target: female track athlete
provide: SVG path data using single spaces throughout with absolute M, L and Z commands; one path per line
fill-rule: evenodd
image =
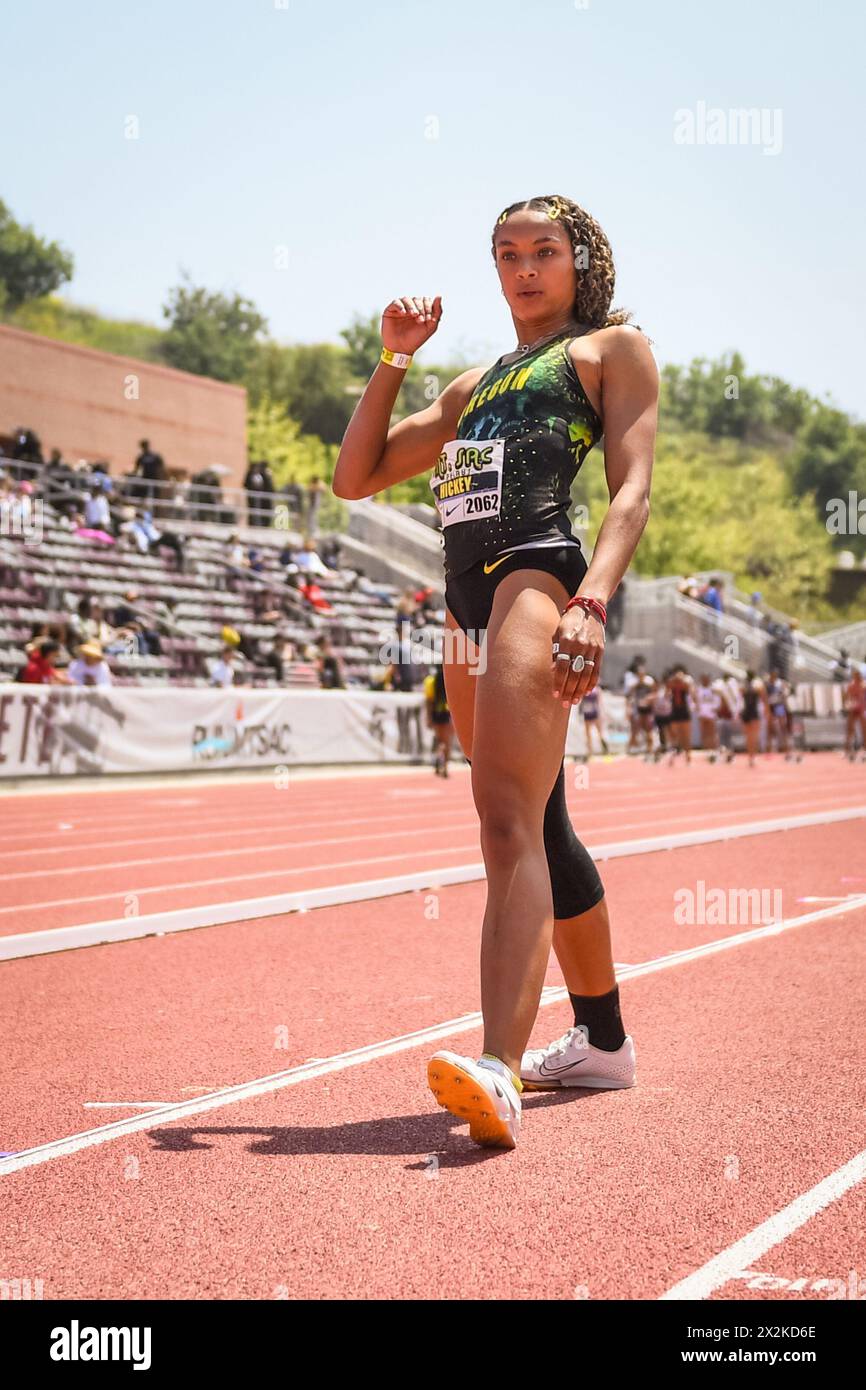
M 569 198 L 547 195 L 512 204 L 496 219 L 491 249 L 518 343 L 491 366 L 462 372 L 429 407 L 389 427 L 390 416 L 410 357 L 434 334 L 442 316 L 441 297 L 407 296 L 392 300 L 382 317 L 383 353 L 344 435 L 332 483 L 337 497 L 365 498 L 433 467 L 430 483 L 441 521 L 446 583 L 446 686 L 458 738 L 468 759 L 488 881 L 480 951 L 484 1052 L 477 1060 L 444 1050 L 428 1062 L 428 1081 L 438 1102 L 470 1125 L 470 1137 L 478 1143 L 514 1148 L 519 1134 L 523 1087 L 631 1086 L 635 1078 L 634 1046 L 622 1027 L 603 886 L 592 859 L 575 835 L 566 810 L 563 757 L 570 708 L 597 685 L 604 650 L 606 605 L 623 577 L 648 519 L 659 378 L 648 340 L 623 311 L 611 312 L 615 264 L 600 224 Z M 602 435 L 609 502 L 589 566 L 568 521 L 571 484 L 586 455 Z M 552 937 L 574 1009 L 575 1026 L 545 1050 L 524 1052 L 538 1009 Z

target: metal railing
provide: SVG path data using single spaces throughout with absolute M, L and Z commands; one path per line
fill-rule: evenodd
M 302 484 L 286 484 L 272 492 L 222 485 L 218 480 L 202 481 L 203 474 L 192 478 L 149 480 L 133 474 L 113 475 L 95 467 L 77 468 L 1 458 L 0 463 L 14 477 L 32 482 L 39 495 L 56 509 L 67 514 L 84 510 L 87 495 L 102 491 L 107 478 L 111 486 L 106 495 L 111 510 L 128 505 L 151 511 L 154 523 L 202 523 L 223 528 L 315 535 L 324 530 L 345 530 L 350 516 L 344 499 L 336 498 L 328 486 L 314 503 Z

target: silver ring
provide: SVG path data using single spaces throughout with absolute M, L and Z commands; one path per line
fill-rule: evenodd
M 593 667 L 596 663 L 592 660 L 586 660 L 585 665 L 588 666 Z
M 560 644 L 557 642 L 553 642 L 552 647 L 553 653 L 555 654 L 559 652 Z
M 581 654 L 576 654 L 571 662 L 571 668 L 573 672 L 578 672 L 583 670 L 585 665 L 587 664 L 584 658 Z
M 570 657 L 568 653 L 561 652 L 557 654 L 556 659 L 559 660 L 570 661 Z

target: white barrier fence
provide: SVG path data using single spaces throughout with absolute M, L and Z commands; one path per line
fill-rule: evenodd
M 159 773 L 219 768 L 286 767 L 319 764 L 410 763 L 429 760 L 432 735 L 427 726 L 422 693 L 229 689 L 71 688 L 0 683 L 0 778 L 47 777 L 123 773 Z M 608 742 L 621 749 L 627 737 L 623 697 L 605 694 L 604 705 Z M 583 720 L 573 708 L 566 747 L 568 757 L 584 753 Z

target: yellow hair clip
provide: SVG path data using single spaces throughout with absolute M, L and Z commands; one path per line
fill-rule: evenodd
M 498 220 L 498 225 L 502 223 L 506 220 L 508 215 L 507 211 L 502 213 Z
M 560 200 L 557 198 L 548 210 L 548 217 L 552 220 L 554 220 L 560 216 L 564 210 Z

